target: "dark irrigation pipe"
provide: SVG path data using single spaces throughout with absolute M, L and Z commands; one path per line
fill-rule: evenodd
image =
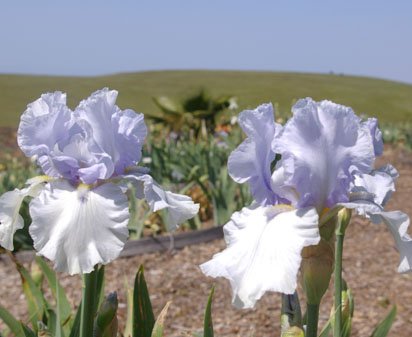
M 139 240 L 131 240 L 126 243 L 120 257 L 125 257 L 161 251 L 165 251 L 184 248 L 186 246 L 209 242 L 223 237 L 223 227 L 215 227 L 213 228 L 193 231 L 175 234 L 176 235 L 171 234 L 159 236 L 142 238 Z
M 127 257 L 157 252 L 171 251 L 175 249 L 181 249 L 187 246 L 209 242 L 218 239 L 223 238 L 223 226 L 208 229 L 198 230 L 175 234 L 171 234 L 171 233 L 164 235 L 149 237 L 144 237 L 138 240 L 131 240 L 127 241 L 123 250 L 120 256 L 123 257 Z M 16 253 L 17 259 L 22 262 L 29 262 L 33 260 L 35 253 L 34 251 L 21 251 Z M 3 258 L 8 259 L 5 254 L 0 254 L 0 260 Z

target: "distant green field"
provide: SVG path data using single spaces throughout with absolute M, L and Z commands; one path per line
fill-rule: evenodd
M 155 113 L 157 109 L 151 98 L 157 95 L 165 95 L 179 98 L 194 92 L 201 88 L 206 88 L 213 94 L 230 94 L 238 97 L 239 109 L 254 107 L 261 103 L 270 101 L 277 104 L 281 114 L 288 113 L 292 104 L 296 99 L 309 96 L 317 100 L 327 99 L 350 106 L 359 114 L 365 114 L 378 117 L 381 122 L 403 122 L 412 121 L 412 85 L 376 79 L 359 77 L 319 74 L 225 71 L 159 71 L 151 72 L 132 73 L 98 77 L 59 77 L 8 75 L 0 75 L 0 126 L 17 126 L 20 114 L 24 111 L 27 104 L 39 97 L 41 93 L 58 90 L 67 92 L 69 105 L 74 108 L 81 99 L 85 98 L 92 92 L 106 86 L 119 91 L 118 105 L 122 108 L 131 108 L 137 111 Z

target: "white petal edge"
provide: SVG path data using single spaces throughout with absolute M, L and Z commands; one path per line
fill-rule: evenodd
M 119 187 L 111 183 L 107 183 L 90 190 L 81 187 L 77 189 L 65 181 L 56 181 L 48 185 L 30 204 L 30 212 L 32 219 L 32 223 L 29 229 L 34 242 L 34 247 L 39 254 L 53 261 L 56 270 L 72 274 L 87 273 L 91 272 L 96 264 L 106 264 L 118 257 L 128 237 L 128 230 L 127 226 L 129 217 L 128 202 L 127 198 Z
M 386 204 L 395 190 L 395 182 L 399 175 L 396 169 L 391 165 L 387 165 L 372 171 L 368 174 L 364 174 L 357 172 L 353 173 L 354 180 L 351 184 L 351 188 L 349 196 L 349 202 L 340 203 L 338 204 L 348 208 L 355 209 L 359 215 L 369 218 L 369 214 L 377 214 L 383 212 Z
M 393 211 L 389 212 L 383 212 L 375 214 L 370 214 L 371 221 L 377 224 L 382 222 L 386 224 L 394 239 L 398 250 L 400 255 L 400 263 L 398 267 L 398 272 L 403 273 L 412 271 L 412 238 L 408 234 L 408 229 L 410 222 L 408 215 L 400 211 Z
M 163 209 L 167 211 L 167 225 L 169 230 L 174 230 L 182 223 L 189 219 L 193 218 L 199 212 L 199 204 L 195 204 L 191 198 L 185 195 L 177 194 L 169 191 L 165 191 L 150 175 L 137 173 L 123 176 L 125 180 L 130 182 L 136 187 L 136 197 L 140 199 L 144 197 L 149 205 L 152 212 L 158 211 Z
M 19 212 L 22 204 L 25 197 L 29 196 L 34 197 L 40 192 L 43 187 L 42 183 L 48 180 L 48 177 L 42 176 L 30 179 L 26 182 L 29 186 L 23 189 L 17 189 L 4 193 L 0 198 L 0 245 L 6 249 L 11 251 L 14 249 L 13 238 L 16 231 L 24 227 L 24 221 Z
M 228 247 L 223 251 L 217 254 L 209 261 L 199 266 L 206 276 L 227 278 L 231 284 L 233 296 L 233 304 L 240 308 L 252 308 L 265 292 L 270 291 L 292 294 L 295 290 L 297 285 L 297 274 L 302 260 L 301 252 L 304 247 L 317 244 L 320 239 L 318 227 L 318 214 L 314 208 L 294 210 L 289 206 L 268 206 L 253 208 L 244 208 L 239 212 L 234 213 L 231 219 L 224 227 L 225 238 Z

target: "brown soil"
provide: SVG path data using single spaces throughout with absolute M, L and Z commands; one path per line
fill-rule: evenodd
M 216 336 L 266 337 L 279 335 L 280 295 L 272 293 L 264 295 L 254 310 L 239 310 L 232 307 L 230 288 L 227 280 L 221 279 L 214 280 L 206 277 L 200 272 L 198 265 L 206 261 L 225 247 L 223 240 L 218 240 L 211 243 L 188 247 L 170 254 L 159 253 L 119 259 L 108 265 L 106 271 L 106 292 L 118 291 L 119 297 L 119 319 L 124 322 L 126 308 L 124 288 L 125 279 L 131 284 L 135 273 L 141 263 L 145 266 L 147 282 L 156 315 L 168 301 L 172 301 L 166 320 L 167 326 L 165 332 L 165 336 L 190 336 L 186 333 L 202 329 L 203 313 L 211 286 L 216 285 L 213 307 L 213 317 Z M 369 336 L 376 325 L 388 312 L 393 305 L 397 304 L 398 314 L 389 336 L 410 337 L 412 333 L 412 274 L 397 274 L 399 258 L 393 240 L 384 225 L 377 226 L 355 217 L 348 230 L 345 243 L 344 260 L 344 276 L 355 297 L 355 313 L 353 325 L 353 336 Z M 390 210 L 400 210 L 412 215 L 412 153 L 391 147 L 385 149 L 385 155 L 379 161 L 378 166 L 390 161 L 398 168 L 400 175 L 397 186 L 397 190 L 388 206 Z M 0 304 L 8 309 L 17 317 L 27 321 L 26 306 L 18 275 L 9 260 L 4 257 L 0 259 L 1 286 L 0 291 Z M 59 275 L 73 303 L 78 303 L 80 296 L 81 278 Z M 328 293 L 322 303 L 320 319 L 322 326 L 328 318 L 331 306 L 332 294 Z

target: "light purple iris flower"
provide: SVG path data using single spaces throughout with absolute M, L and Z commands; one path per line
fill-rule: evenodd
M 129 109 L 121 111 L 115 103 L 118 92 L 113 90 L 104 89 L 94 93 L 73 111 L 66 106 L 66 95 L 60 92 L 48 93 L 29 105 L 22 116 L 18 132 L 18 144 L 26 156 L 35 158 L 45 175 L 28 180 L 26 189 L 9 191 L 0 197 L 0 245 L 9 250 L 13 250 L 13 237 L 16 230 L 23 227 L 23 219 L 18 213 L 24 198 L 28 196 L 33 198 L 30 203 L 30 213 L 32 220 L 29 231 L 38 253 L 55 262 L 56 270 L 69 272 L 70 274 L 90 272 L 97 263 L 105 264 L 116 258 L 120 253 L 128 236 L 129 205 L 126 193 L 130 183 L 134 185 L 137 197 L 146 199 L 152 211 L 166 209 L 168 213 L 168 225 L 172 230 L 179 224 L 194 216 L 200 207 L 188 197 L 163 190 L 148 174 L 147 170 L 136 167 L 141 158 L 142 146 L 147 133 L 144 116 Z
M 228 248 L 215 255 L 213 259 L 201 265 L 202 272 L 213 277 L 225 277 L 231 281 L 234 305 L 241 307 L 253 307 L 256 301 L 267 291 L 275 291 L 291 295 L 296 289 L 297 277 L 301 262 L 301 252 L 304 247 L 317 244 L 320 240 L 319 229 L 322 214 L 329 208 L 331 214 L 343 207 L 352 208 L 375 223 L 385 223 L 394 237 L 401 255 L 400 272 L 410 271 L 412 264 L 412 241 L 407 232 L 409 217 L 400 211 L 385 212 L 384 207 L 394 188 L 397 172 L 391 165 L 374 171 L 374 159 L 383 152 L 382 135 L 375 119 L 362 120 L 354 114 L 353 109 L 328 101 L 316 102 L 309 98 L 298 101 L 292 109 L 294 115 L 283 127 L 275 123 L 272 105 L 264 104 L 253 110 L 242 111 L 238 122 L 248 137 L 231 154 L 228 164 L 229 173 L 234 180 L 240 183 L 248 183 L 255 200 L 251 207 L 244 208 L 239 212 L 234 213 L 230 221 L 223 227 Z

